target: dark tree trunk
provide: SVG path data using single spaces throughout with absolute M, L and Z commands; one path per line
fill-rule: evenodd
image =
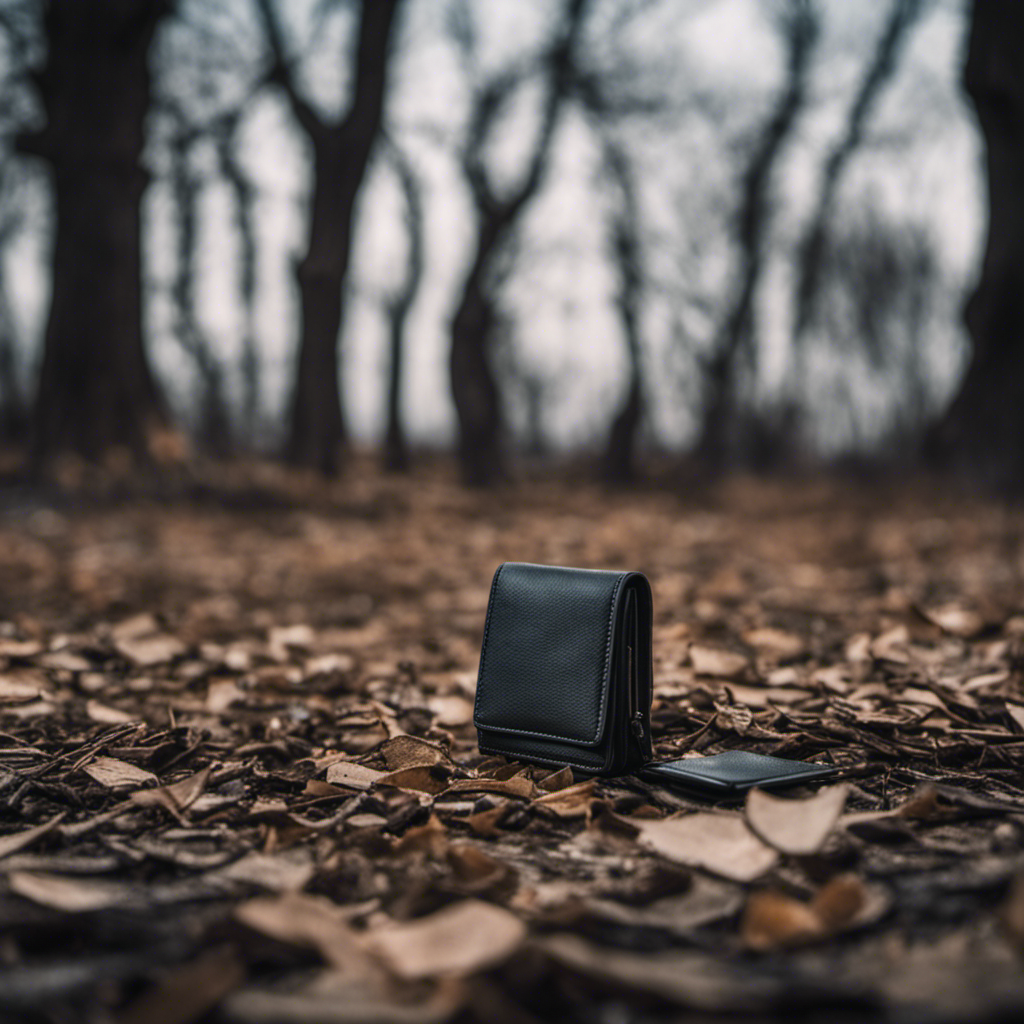
M 772 178 L 778 159 L 806 102 L 808 71 L 819 28 L 818 15 L 809 0 L 790 0 L 783 28 L 786 51 L 786 79 L 774 107 L 753 148 L 751 156 L 742 177 L 741 195 L 735 231 L 740 254 L 735 286 L 705 371 L 705 403 L 695 457 L 707 472 L 718 473 L 741 456 L 736 394 L 740 357 L 753 364 L 755 353 L 755 303 L 764 266 L 763 246 L 770 222 Z
M 141 162 L 150 97 L 149 48 L 158 23 L 171 7 L 167 0 L 106 0 L 101 4 L 54 0 L 45 8 L 46 64 L 35 76 L 46 117 L 46 127 L 18 139 L 21 150 L 46 160 L 52 172 L 56 227 L 52 263 L 52 290 L 42 365 L 33 415 L 33 460 L 37 467 L 62 450 L 95 459 L 114 447 L 127 447 L 141 460 L 148 459 L 153 433 L 166 424 L 165 408 L 147 362 L 142 333 L 140 204 L 148 179 Z
M 503 478 L 506 470 L 502 441 L 504 421 L 500 392 L 491 359 L 495 311 L 490 287 L 486 282 L 491 263 L 499 251 L 504 231 L 497 223 L 487 223 L 479 231 L 476 259 L 464 286 L 461 298 L 451 324 L 450 370 L 452 394 L 459 425 L 459 456 L 465 481 L 472 486 L 485 486 Z
M 336 472 L 346 435 L 340 388 L 338 347 L 344 309 L 343 292 L 349 268 L 354 207 L 382 121 L 392 28 L 400 0 L 365 0 L 361 6 L 353 99 L 345 117 L 335 120 L 324 117 L 302 98 L 293 76 L 273 0 L 259 0 L 275 61 L 275 74 L 285 90 L 301 130 L 306 134 L 314 153 L 307 249 L 296 270 L 301 310 L 300 340 L 286 455 L 291 464 L 317 469 L 328 475 Z
M 640 308 L 643 284 L 643 274 L 639 222 L 640 214 L 633 177 L 625 155 L 616 147 L 609 144 L 606 148 L 606 166 L 619 191 L 620 203 L 612 229 L 612 247 L 619 278 L 619 288 L 616 303 L 627 352 L 630 375 L 624 402 L 612 424 L 605 451 L 604 467 L 606 479 L 612 483 L 627 483 L 633 479 L 636 471 L 636 445 L 644 413 L 642 354 L 640 331 Z
M 566 0 L 561 28 L 544 58 L 546 96 L 541 114 L 541 125 L 523 177 L 515 187 L 500 196 L 485 165 L 484 152 L 497 117 L 517 82 L 515 75 L 499 76 L 477 93 L 470 116 L 470 124 L 462 164 L 478 216 L 477 246 L 451 325 L 450 376 L 459 433 L 458 447 L 464 481 L 473 486 L 487 486 L 507 475 L 503 448 L 504 416 L 492 359 L 496 321 L 497 264 L 525 209 L 543 184 L 563 103 L 573 83 L 574 54 L 588 0 Z
M 405 203 L 405 217 L 408 239 L 408 246 L 405 275 L 397 292 L 387 305 L 390 354 L 387 396 L 387 422 L 384 459 L 386 469 L 393 472 L 405 471 L 409 466 L 409 455 L 407 439 L 403 421 L 401 395 L 404 376 L 407 319 L 419 289 L 424 269 L 424 240 L 423 207 L 420 183 L 410 163 L 402 152 L 392 143 L 388 149 L 397 174 Z
M 861 145 L 870 116 L 897 68 L 899 56 L 909 36 L 911 27 L 922 11 L 923 0 L 892 0 L 890 13 L 871 58 L 866 65 L 850 107 L 844 130 L 826 158 L 809 226 L 798 247 L 796 296 L 793 335 L 798 357 L 802 351 L 801 342 L 816 312 L 829 223 L 843 177 L 851 160 Z
M 965 318 L 973 344 L 973 353 L 959 391 L 931 439 L 931 454 L 991 484 L 1016 490 L 1024 489 L 1024 62 L 1024 4 L 987 0 L 975 0 L 964 84 L 973 102 L 985 143 L 989 218 L 987 238 L 978 285 L 967 306 Z

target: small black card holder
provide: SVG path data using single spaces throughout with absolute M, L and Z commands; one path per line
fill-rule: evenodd
M 642 573 L 579 569 L 506 562 L 497 569 L 492 583 L 482 646 L 474 715 L 481 751 L 548 766 L 568 766 L 595 775 L 620 775 L 635 772 L 651 759 L 650 714 L 652 695 L 652 600 L 650 584 Z

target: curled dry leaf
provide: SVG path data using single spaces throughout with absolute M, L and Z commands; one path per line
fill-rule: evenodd
M 101 784 L 109 788 L 135 788 L 152 783 L 158 783 L 158 778 L 153 773 L 123 761 L 111 757 L 99 756 L 82 768 L 84 772 Z
M 342 970 L 375 972 L 374 966 L 363 950 L 358 938 L 350 926 L 347 912 L 324 897 L 298 893 L 286 893 L 275 897 L 260 897 L 238 905 L 235 909 L 234 916 L 249 928 L 282 942 L 314 949 L 329 963 Z
M 144 790 L 131 794 L 131 801 L 144 806 L 161 806 L 180 819 L 182 815 L 203 793 L 213 767 L 209 766 L 177 783 L 148 790 Z
M 741 922 L 740 933 L 746 947 L 760 951 L 792 947 L 827 938 L 839 932 L 874 922 L 888 910 L 890 901 L 887 893 L 880 889 L 867 887 L 857 875 L 843 874 L 834 878 L 819 890 L 811 901 L 806 903 L 774 890 L 756 892 L 749 899 Z
M 452 764 L 449 756 L 441 747 L 420 738 L 404 734 L 393 737 L 381 744 L 380 751 L 389 770 L 393 772 L 402 769 L 440 764 Z
M 682 864 L 702 868 L 720 876 L 738 881 L 753 881 L 774 866 L 778 859 L 778 853 L 760 840 L 747 826 L 742 816 L 725 813 L 698 812 L 659 820 L 631 819 L 639 831 L 640 842 L 661 855 Z
M 793 799 L 777 797 L 758 789 L 752 790 L 746 798 L 745 811 L 747 823 L 760 838 L 781 852 L 798 855 L 810 855 L 819 850 L 838 822 L 848 796 L 848 787 L 842 784 L 823 789 L 808 799 Z
M 470 899 L 449 906 L 425 917 L 402 923 L 390 923 L 376 927 L 366 936 L 365 946 L 383 961 L 393 973 L 402 978 L 412 980 L 441 976 L 467 976 L 505 961 L 526 938 L 526 925 L 508 910 L 478 900 Z
M 740 678 L 745 674 L 748 666 L 748 660 L 744 655 L 724 649 L 695 644 L 689 648 L 689 658 L 695 674 L 727 679 Z
M 556 791 L 544 793 L 533 802 L 533 806 L 540 808 L 566 819 L 585 817 L 594 798 L 595 780 L 587 780 Z

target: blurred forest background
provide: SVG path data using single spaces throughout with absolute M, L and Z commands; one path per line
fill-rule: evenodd
M 0 7 L 0 414 L 7 469 L 82 464 L 183 464 L 195 453 L 269 456 L 336 474 L 353 445 L 380 447 L 388 468 L 402 470 L 418 452 L 454 449 L 467 482 L 488 485 L 528 460 L 584 453 L 607 478 L 626 481 L 654 463 L 713 472 L 837 461 L 970 468 L 986 480 L 1014 484 L 1021 476 L 1021 207 L 1021 5 L 908 0 L 852 5 L 836 0 L 442 0 L 229 0 L 108 0 L 101 4 L 4 0 Z M 999 229 L 984 243 L 990 198 Z M 963 303 L 977 286 L 966 332 Z

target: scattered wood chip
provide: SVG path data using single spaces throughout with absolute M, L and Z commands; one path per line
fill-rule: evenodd
M 382 778 L 387 773 L 361 765 L 344 761 L 340 761 L 328 766 L 326 780 L 333 785 L 342 786 L 352 789 L 367 790 Z
M 131 788 L 136 789 L 141 786 L 159 782 L 156 775 L 135 765 L 111 757 L 99 756 L 83 767 L 83 771 L 99 783 L 109 788 Z

